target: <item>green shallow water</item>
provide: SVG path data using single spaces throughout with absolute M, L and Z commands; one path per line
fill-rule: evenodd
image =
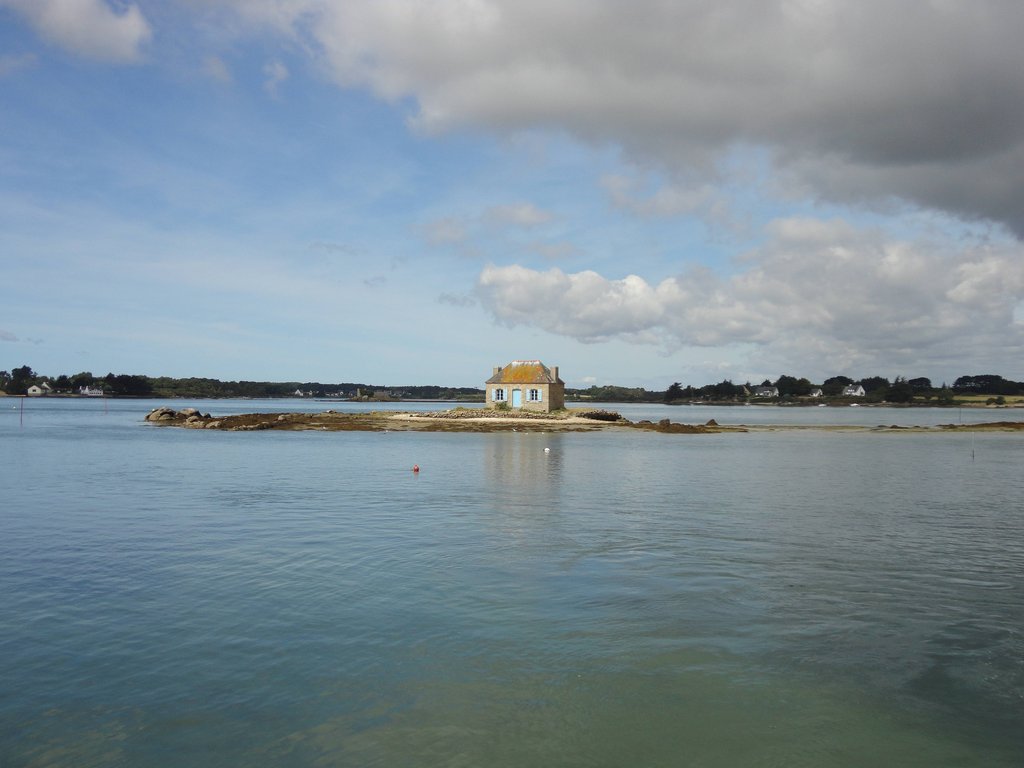
M 22 427 L 13 412 L 0 420 L 2 502 L 0 532 L 0 766 L 472 765 L 663 766 L 1017 766 L 1024 763 L 1024 479 L 1024 439 L 1017 435 L 771 433 L 693 436 L 622 434 L 201 433 L 148 427 L 139 422 L 150 404 L 113 403 L 109 414 L 79 401 L 37 405 Z

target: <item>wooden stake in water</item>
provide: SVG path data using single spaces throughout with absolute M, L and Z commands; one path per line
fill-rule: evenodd
M 25 398 L 22 396 L 21 403 L 19 426 L 23 429 L 24 406 Z

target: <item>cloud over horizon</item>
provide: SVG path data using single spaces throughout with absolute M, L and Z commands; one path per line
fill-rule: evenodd
M 772 223 L 765 244 L 743 257 L 737 273 L 723 278 L 702 267 L 652 284 L 635 274 L 613 280 L 590 270 L 568 274 L 557 268 L 541 271 L 518 266 L 486 266 L 479 275 L 476 289 L 482 305 L 502 325 L 535 327 L 585 343 L 604 342 L 615 339 L 662 346 L 667 349 L 754 344 L 760 357 L 799 372 L 826 374 L 873 366 L 931 370 L 959 361 L 969 367 L 998 366 L 1000 361 L 977 350 L 998 350 L 1007 356 L 1024 353 L 1024 326 L 1013 323 L 1015 309 L 1024 298 L 1024 249 L 1015 244 L 998 246 L 976 243 L 955 251 L 936 250 L 933 243 L 892 240 L 880 232 L 861 231 L 840 220 L 787 219 Z

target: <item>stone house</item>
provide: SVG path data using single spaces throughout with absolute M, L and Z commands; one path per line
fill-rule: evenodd
M 557 366 L 548 367 L 538 360 L 514 361 L 502 367 L 494 367 L 492 376 L 485 383 L 485 404 L 490 408 L 505 406 L 517 409 L 541 412 L 549 412 L 564 408 L 564 382 L 559 378 Z

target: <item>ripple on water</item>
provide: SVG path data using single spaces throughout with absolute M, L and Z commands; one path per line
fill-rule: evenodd
M 1020 765 L 1024 711 L 1024 526 L 1019 511 L 1022 449 L 1016 436 L 979 435 L 973 464 L 953 436 L 756 434 L 667 439 L 655 435 L 197 434 L 148 429 L 79 430 L 65 446 L 58 425 L 38 440 L 26 431 L 18 458 L 0 469 L 7 501 L 0 523 L 0 764 L 55 765 L 393 764 L 729 765 L 900 766 Z

